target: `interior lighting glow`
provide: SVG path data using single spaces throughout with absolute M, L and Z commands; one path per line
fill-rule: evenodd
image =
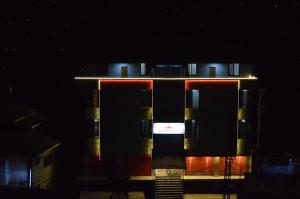
M 183 123 L 153 123 L 153 133 L 156 134 L 184 134 L 185 130 L 185 124 Z
M 197 80 L 186 80 L 185 82 L 185 86 L 186 90 L 191 89 L 191 84 L 195 83 L 208 84 L 215 84 L 213 83 L 218 84 L 224 84 L 228 83 L 230 84 L 234 83 L 238 83 L 239 86 L 240 80 L 238 79 L 208 79 L 210 80 L 206 79 L 199 79 Z

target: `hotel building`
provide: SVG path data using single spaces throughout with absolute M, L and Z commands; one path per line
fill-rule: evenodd
M 85 160 L 85 176 L 106 176 L 111 174 L 135 177 L 141 176 L 156 179 L 167 177 L 179 177 L 184 180 L 193 179 L 225 179 L 232 178 L 243 179 L 245 173 L 250 173 L 252 168 L 252 155 L 257 128 L 257 97 L 256 79 L 253 65 L 240 63 L 164 63 L 128 63 L 110 63 L 102 65 L 87 65 L 75 79 L 80 81 L 82 89 L 86 91 L 88 100 L 87 119 L 89 121 L 87 149 Z

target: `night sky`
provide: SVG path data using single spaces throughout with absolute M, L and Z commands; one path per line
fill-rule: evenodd
M 181 59 L 202 59 L 243 61 L 257 63 L 256 73 L 260 79 L 259 83 L 261 88 L 265 88 L 267 92 L 265 99 L 265 140 L 272 150 L 295 152 L 297 145 L 299 102 L 298 70 L 300 63 L 299 45 L 300 41 L 300 1 L 294 0 L 257 2 L 243 1 L 180 1 L 174 0 L 157 3 L 152 1 L 79 1 L 41 0 L 9 0 L 0 2 L 0 78 L 1 88 L 0 92 L 1 100 L 14 102 L 38 108 L 51 117 L 56 119 L 61 127 L 66 133 L 66 137 L 71 134 L 69 128 L 76 129 L 76 120 L 82 117 L 85 101 L 79 93 L 80 85 L 72 79 L 85 63 L 96 62 L 125 58 L 132 59 Z

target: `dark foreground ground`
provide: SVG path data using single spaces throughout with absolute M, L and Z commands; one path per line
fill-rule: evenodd
M 184 189 L 185 199 L 210 198 L 222 198 L 222 193 L 227 192 L 232 193 L 231 198 L 246 199 L 260 199 L 264 198 L 283 199 L 292 199 L 300 198 L 300 176 L 272 175 L 251 175 L 247 176 L 245 181 L 239 180 L 234 180 L 228 184 L 223 181 L 218 180 L 212 181 L 188 181 L 184 183 Z M 83 198 L 81 199 L 90 198 L 100 198 L 107 199 L 114 193 L 120 192 L 124 197 L 124 193 L 128 193 L 129 198 L 141 199 L 146 198 L 153 198 L 153 181 L 137 181 L 109 179 L 100 179 L 102 180 L 83 181 L 79 181 L 74 189 L 68 189 L 64 190 L 61 186 L 59 190 L 46 191 L 35 189 L 13 188 L 0 188 L 0 199 L 22 198 L 45 199 L 70 198 L 74 199 Z

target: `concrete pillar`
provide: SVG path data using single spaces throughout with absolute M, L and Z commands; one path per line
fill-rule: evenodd
M 220 158 L 218 157 L 213 157 L 214 172 L 214 176 L 219 176 L 219 170 Z

